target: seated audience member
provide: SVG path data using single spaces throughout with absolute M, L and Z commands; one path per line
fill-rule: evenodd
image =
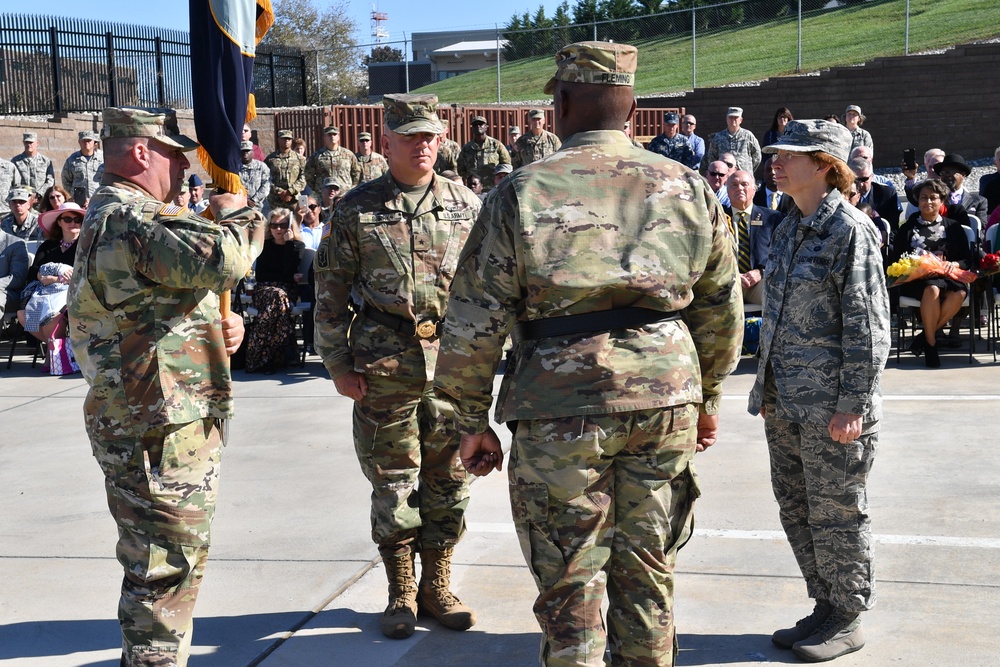
M 450 170 L 443 170 L 439 175 L 443 178 L 451 181 L 456 183 L 463 184 L 461 177 L 457 172 Z
M 24 241 L 44 240 L 43 231 L 38 223 L 38 213 L 32 209 L 34 198 L 34 192 L 28 187 L 15 187 L 9 191 L 7 202 L 11 211 L 0 220 L 0 229 Z
M 894 232 L 898 227 L 901 208 L 896 192 L 894 188 L 872 182 L 872 164 L 863 158 L 855 158 L 848 163 L 854 175 L 860 197 L 859 203 L 869 203 L 889 225 Z
M 57 323 L 56 318 L 66 306 L 69 282 L 72 276 L 77 244 L 85 211 L 73 202 L 67 202 L 58 209 L 46 212 L 39 217 L 39 224 L 47 239 L 38 248 L 33 262 L 27 273 L 27 286 L 21 294 L 21 305 L 16 316 L 24 329 L 41 341 L 47 341 Z
M 946 154 L 941 161 L 934 165 L 933 168 L 938 177 L 948 188 L 950 193 L 945 202 L 946 205 L 962 207 L 966 214 L 976 216 L 980 222 L 980 229 L 987 218 L 987 203 L 986 199 L 964 188 L 964 182 L 971 172 L 971 168 L 967 164 L 962 156 L 958 154 Z
M 498 164 L 494 169 L 494 186 L 499 185 L 504 179 L 508 177 L 513 170 L 512 165 L 508 164 Z
M 905 222 L 896 234 L 890 255 L 890 263 L 897 261 L 902 255 L 918 250 L 933 253 L 950 262 L 957 262 L 961 268 L 970 269 L 973 261 L 969 243 L 964 231 L 958 222 L 942 216 L 945 202 L 950 193 L 948 188 L 941 180 L 928 180 L 915 184 L 913 191 L 920 209 Z M 924 334 L 915 338 L 909 349 L 919 356 L 923 351 L 927 367 L 936 368 L 940 366 L 936 333 L 953 317 L 957 315 L 968 292 L 969 285 L 943 277 L 932 277 L 910 282 L 899 287 L 899 294 L 921 300 L 920 313 Z
M 757 189 L 753 174 L 743 170 L 736 170 L 729 175 L 726 184 L 730 205 L 725 209 L 731 220 L 731 228 L 736 244 L 737 257 L 743 295 L 745 303 L 761 305 L 763 300 L 763 272 L 767 261 L 773 229 L 783 220 L 782 214 L 770 209 L 755 205 L 753 199 Z
M 726 181 L 731 171 L 730 167 L 723 161 L 719 160 L 709 163 L 705 177 L 716 196 L 724 206 L 728 206 L 730 203 L 726 186 Z
M 904 183 L 904 193 L 908 203 L 904 216 L 908 220 L 910 216 L 918 211 L 915 198 L 911 194 L 912 187 L 917 181 L 917 168 L 911 169 L 904 163 L 902 166 L 902 172 L 905 178 Z M 933 169 L 934 165 L 943 160 L 945 154 L 943 150 L 938 148 L 931 148 L 926 151 L 923 157 L 923 164 L 926 174 L 926 179 L 936 179 L 937 175 Z
M 71 200 L 70 196 L 61 186 L 53 185 L 43 193 L 39 206 L 39 213 L 43 213 L 57 209 L 64 203 Z
M 338 178 L 333 176 L 328 176 L 323 180 L 321 190 L 321 204 L 320 223 L 326 225 L 329 221 L 336 205 L 340 200 L 345 192 L 344 186 L 340 182 Z
M 304 277 L 298 271 L 304 248 L 297 222 L 289 209 L 278 208 L 271 212 L 263 249 L 255 264 L 256 283 L 253 294 L 253 305 L 259 312 L 250 331 L 246 357 L 246 372 L 263 371 L 269 375 L 286 365 L 289 351 L 294 343 L 294 326 L 292 318 L 292 303 L 297 295 L 296 285 Z
M 313 196 L 308 196 L 305 205 L 301 206 L 297 211 L 298 218 L 300 222 L 300 235 L 305 248 L 314 250 L 318 249 L 323 231 L 323 227 L 320 221 L 320 215 L 322 208 L 316 201 Z
M 23 240 L 0 230 L 0 320 L 8 312 L 14 312 L 19 304 L 21 292 L 24 288 L 29 267 L 29 258 L 26 245 Z
M 754 198 L 754 204 L 766 208 L 777 211 L 785 216 L 794 203 L 791 197 L 783 193 L 777 188 L 771 163 L 771 155 L 765 159 L 762 165 L 764 177 L 762 183 L 758 186 L 757 193 Z
M 795 119 L 789 109 L 785 107 L 780 107 L 775 114 L 770 129 L 762 136 L 761 146 L 765 146 L 776 143 L 778 138 L 783 133 L 788 122 Z
M 889 266 L 885 262 L 888 256 L 889 249 L 889 245 L 894 237 L 888 223 L 881 218 L 876 210 L 869 203 L 861 203 L 856 205 L 857 208 L 871 219 L 879 235 L 880 240 L 879 246 L 882 253 L 884 266 Z M 848 198 L 855 201 L 861 197 L 856 191 Z M 857 186 L 852 186 L 853 190 Z
M 994 166 L 997 171 L 993 173 L 982 176 L 979 182 L 979 195 L 983 197 L 987 200 L 987 212 L 991 215 L 1000 205 L 1000 146 L 995 150 L 994 157 Z
M 862 158 L 873 165 L 873 149 L 866 146 L 857 146 L 849 153 L 849 161 L 858 158 Z M 889 187 L 895 187 L 891 179 L 884 175 L 877 174 L 873 174 L 872 177 L 873 182 Z
M 484 198 L 483 185 L 479 176 L 475 174 L 470 174 L 466 177 L 465 184 L 470 190 L 482 199 Z

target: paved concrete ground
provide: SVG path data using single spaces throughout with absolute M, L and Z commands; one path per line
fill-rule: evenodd
M 349 400 L 337 396 L 314 356 L 303 370 L 268 377 L 237 374 L 237 416 L 225 455 L 212 555 L 198 606 L 192 667 L 521 666 L 537 664 L 538 630 L 530 611 L 535 592 L 512 529 L 504 475 L 494 474 L 473 484 L 469 534 L 457 550 L 454 584 L 460 595 L 479 611 L 479 624 L 463 635 L 426 621 L 409 641 L 385 641 L 376 629 L 385 598 L 385 580 L 369 537 L 367 488 L 353 454 Z M 870 645 L 837 665 L 999 665 L 1000 495 L 1000 365 L 982 353 L 971 366 L 959 352 L 945 357 L 942 370 L 929 371 L 911 357 L 890 365 L 885 377 L 886 417 L 870 489 L 878 561 L 879 604 L 864 620 Z M 0 665 L 35 667 L 116 667 L 118 634 L 115 612 L 120 569 L 112 554 L 116 531 L 104 503 L 102 479 L 82 429 L 83 380 L 43 376 L 17 356 L 14 369 L 0 371 Z M 726 387 L 720 444 L 697 458 L 704 495 L 698 506 L 696 535 L 680 555 L 677 600 L 682 665 L 742 665 L 796 662 L 793 656 L 770 645 L 769 633 L 805 614 L 811 608 L 780 527 L 769 485 L 762 422 L 744 412 L 755 362 L 745 359 Z

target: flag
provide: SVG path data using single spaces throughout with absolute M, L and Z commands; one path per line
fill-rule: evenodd
M 239 149 L 243 125 L 257 116 L 253 95 L 253 66 L 256 47 L 273 23 L 274 17 L 270 0 L 189 0 L 193 105 L 195 127 L 200 146 L 198 150 L 199 159 L 217 188 L 233 193 L 244 192 L 239 176 L 241 162 Z

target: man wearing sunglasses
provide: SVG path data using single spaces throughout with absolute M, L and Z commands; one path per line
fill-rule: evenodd
M 858 204 L 867 203 L 888 223 L 893 233 L 898 230 L 901 207 L 894 188 L 875 183 L 872 178 L 873 174 L 871 163 L 861 157 L 850 160 L 849 166 L 855 176 L 855 183 L 860 196 Z
M 388 165 L 384 157 L 379 153 L 374 151 L 372 145 L 372 135 L 368 132 L 363 132 L 358 135 L 358 143 L 359 149 L 356 156 L 361 173 L 360 182 L 365 182 L 373 180 L 388 171 Z

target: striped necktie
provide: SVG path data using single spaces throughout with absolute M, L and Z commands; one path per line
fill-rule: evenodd
M 737 226 L 738 236 L 738 266 L 740 274 L 749 272 L 751 269 L 749 241 L 749 232 L 747 222 L 747 216 L 745 212 L 740 212 Z
M 779 196 L 777 192 L 772 192 L 771 195 L 770 205 L 770 209 L 777 210 L 778 206 L 778 202 Z

